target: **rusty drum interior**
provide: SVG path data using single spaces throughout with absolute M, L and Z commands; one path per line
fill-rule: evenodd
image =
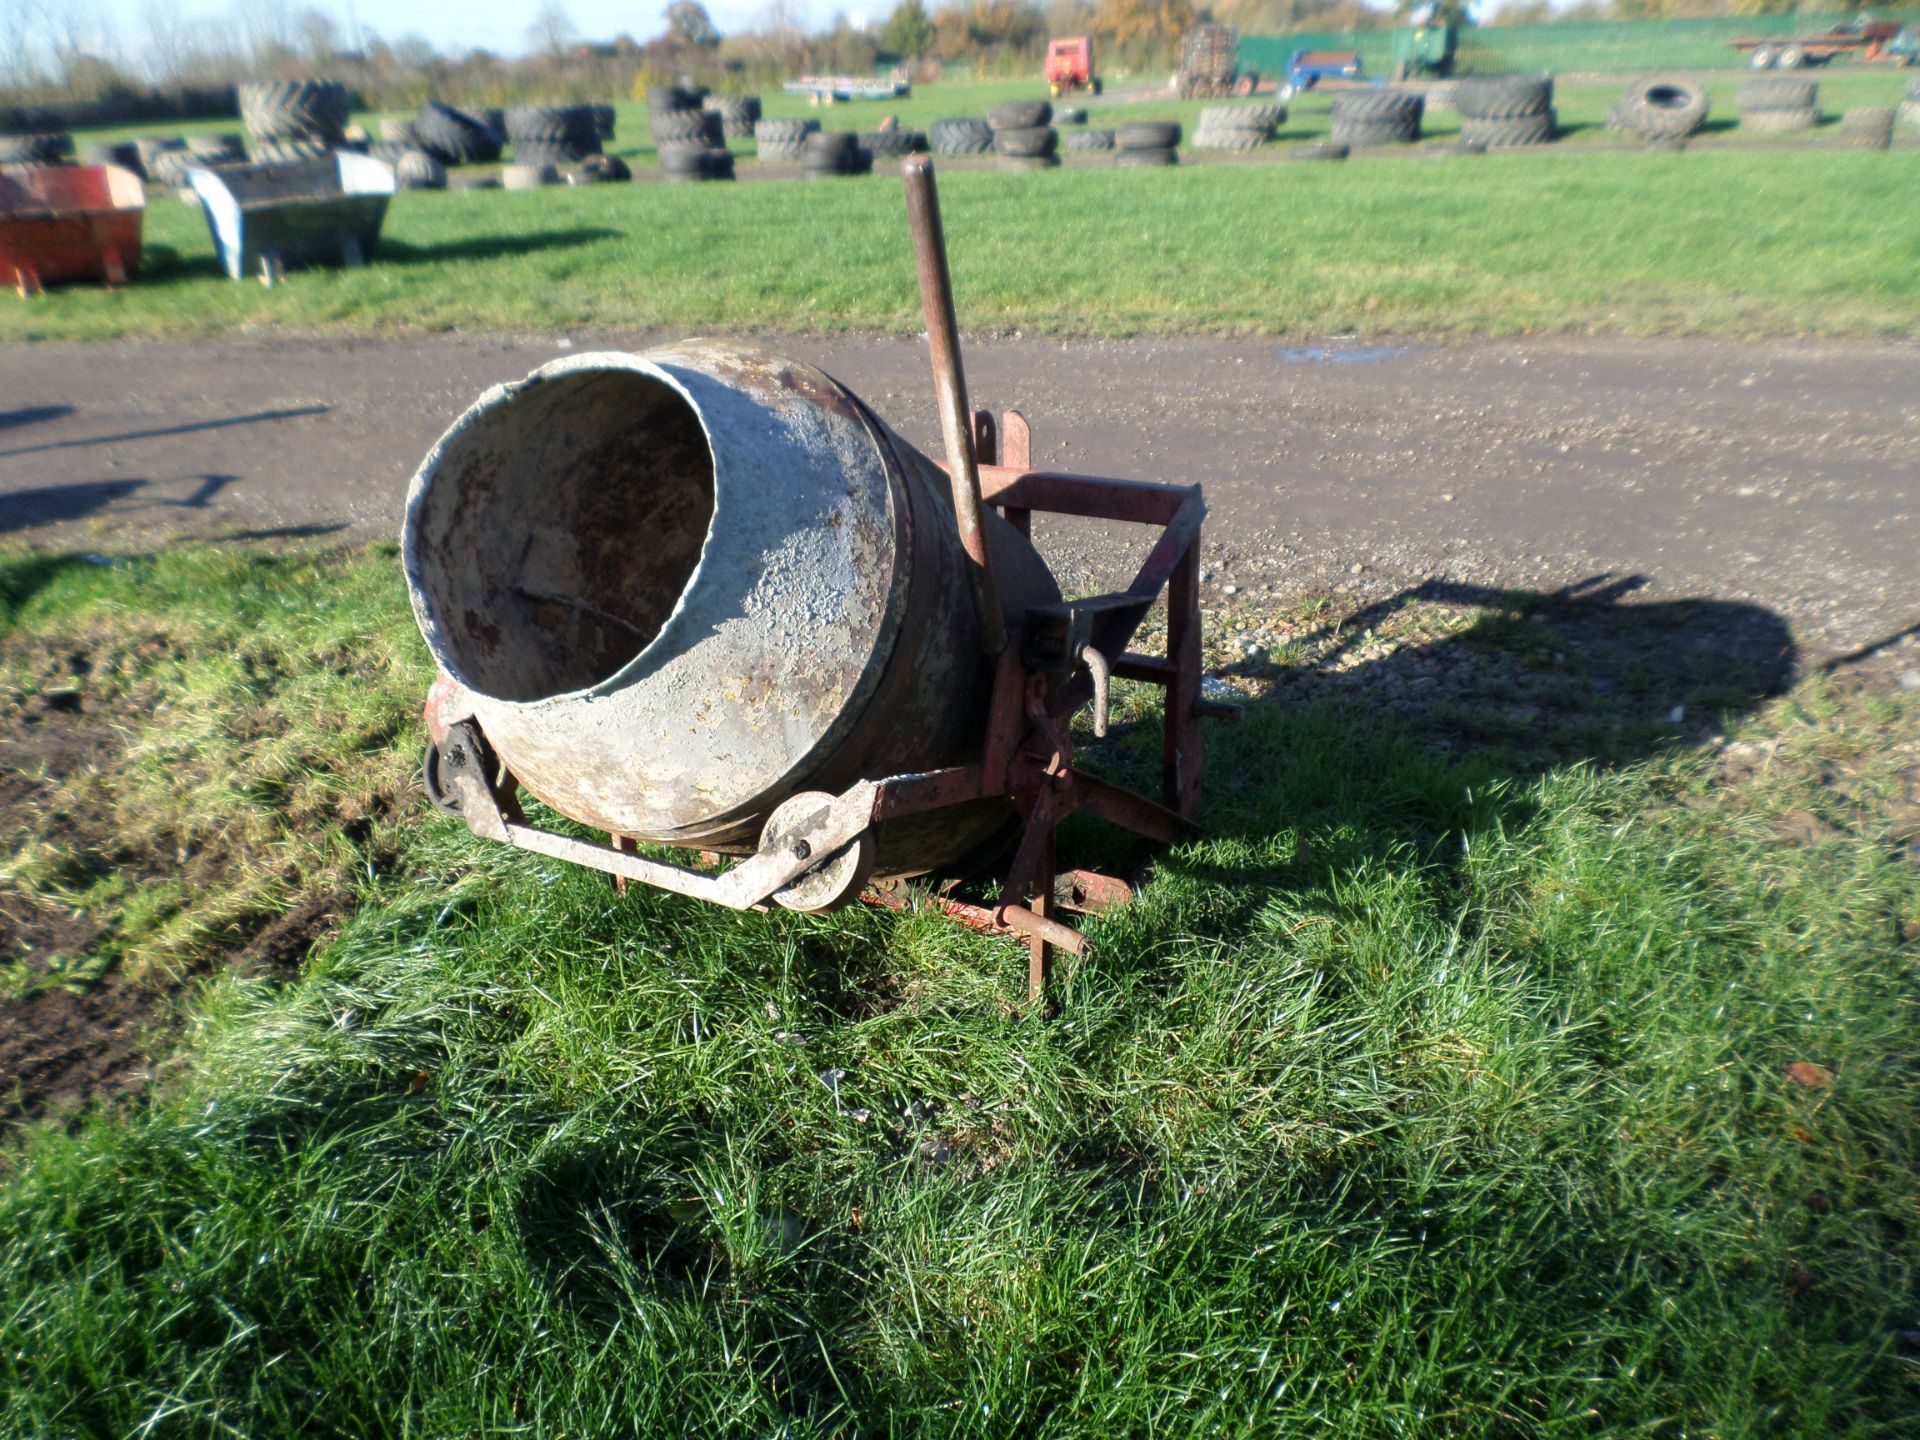
M 409 579 L 428 616 L 443 665 L 469 688 L 502 700 L 526 702 L 589 688 L 617 674 L 658 635 L 696 569 L 714 512 L 714 466 L 700 419 L 688 401 L 668 384 L 636 370 L 609 367 L 561 374 L 516 387 L 468 416 L 446 439 L 409 516 L 406 540 Z

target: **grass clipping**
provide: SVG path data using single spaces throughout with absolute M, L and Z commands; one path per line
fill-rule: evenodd
M 1898 1328 L 1914 1324 L 1918 873 L 1885 819 L 1914 766 L 1915 706 L 1816 686 L 1761 707 L 1698 750 L 1652 749 L 1602 766 L 1540 749 L 1540 717 L 1508 740 L 1444 748 L 1344 693 L 1264 699 L 1212 742 L 1210 836 L 1164 853 L 1136 905 L 1089 923 L 1095 954 L 1064 972 L 1055 1021 L 1018 1012 L 1023 956 L 926 913 L 732 914 L 472 840 L 457 824 L 416 812 L 404 864 L 367 881 L 354 919 L 297 977 L 226 974 L 200 995 L 186 1072 L 145 1107 L 18 1143 L 0 1200 L 0 1411 L 15 1434 L 310 1430 L 320 1414 L 407 1433 L 1564 1435 L 1909 1434 L 1920 1409 Z M 407 686 L 376 705 L 365 675 L 417 679 L 387 557 L 331 572 L 349 606 L 338 701 L 367 722 L 241 790 L 271 814 L 322 813 L 304 798 L 398 768 Z M 251 615 L 310 615 L 313 571 L 233 564 Z M 1105 766 L 1150 769 L 1159 746 L 1153 707 L 1129 690 Z M 154 755 L 202 810 L 216 803 L 181 755 Z M 1396 624 L 1462 625 L 1413 608 L 1374 624 L 1368 646 L 1392 644 Z M 1813 807 L 1823 826 L 1783 843 L 1779 818 Z M 1507 655 L 1538 615 L 1497 616 Z M 1109 842 L 1089 829 L 1066 837 L 1083 859 Z M 1306 611 L 1289 667 L 1313 663 Z

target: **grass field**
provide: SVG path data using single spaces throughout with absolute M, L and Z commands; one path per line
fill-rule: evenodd
M 1566 87 L 1559 105 L 1570 139 L 1540 152 L 1441 162 L 1397 153 L 1323 167 L 1219 162 L 1154 173 L 1078 167 L 1038 174 L 951 170 L 942 181 L 963 317 L 973 327 L 1053 334 L 1265 333 L 1476 334 L 1555 332 L 1912 338 L 1920 329 L 1920 239 L 1907 220 L 1920 200 L 1920 153 L 1753 147 L 1733 132 L 1684 155 L 1655 155 L 1597 147 L 1600 120 L 1619 87 Z M 215 270 L 205 223 L 194 209 L 157 194 L 147 220 L 147 275 L 122 295 L 82 287 L 0 309 L 0 341 L 292 331 L 621 328 L 915 331 L 920 327 L 897 178 L 402 195 L 393 203 L 379 262 L 359 273 L 305 272 L 275 291 L 228 281 Z M 910 126 L 949 114 L 981 114 L 992 101 L 1033 87 L 1007 82 L 928 87 L 894 108 Z M 1829 110 L 1897 97 L 1898 75 L 1832 76 L 1823 81 Z M 643 108 L 626 104 L 614 150 L 648 162 Z M 1325 98 L 1296 103 L 1283 142 L 1325 133 Z M 1197 105 L 1154 100 L 1101 113 L 1193 119 Z M 828 123 L 869 124 L 879 108 L 836 107 Z M 800 99 L 770 96 L 770 113 L 804 112 Z M 1430 129 L 1443 141 L 1454 121 L 1439 115 Z M 1723 114 L 1733 81 L 1714 82 Z
M 15 705 L 49 694 L 44 656 L 125 656 L 61 683 L 120 727 L 92 767 L 107 813 L 214 818 L 285 858 L 279 901 L 346 884 L 353 917 L 309 962 L 276 971 L 207 969 L 214 923 L 147 963 L 199 975 L 183 1057 L 151 1097 L 73 1128 L 29 1127 L 0 1158 L 0 1434 L 789 1435 L 1880 1436 L 1914 1434 L 1920 1390 L 1894 1329 L 1913 1325 L 1920 1131 L 1914 1074 L 1920 881 L 1888 818 L 1920 773 L 1920 704 L 1814 680 L 1775 700 L 1711 629 L 1712 607 L 1583 607 L 1494 595 L 1478 606 L 1411 605 L 1344 634 L 1324 600 L 1257 616 L 1292 669 L 1327 664 L 1328 690 L 1282 702 L 1272 672 L 1242 672 L 1250 716 L 1212 741 L 1208 837 L 1165 854 L 1134 907 L 1092 923 L 1095 956 L 1064 974 L 1056 1020 L 1020 1013 L 1021 954 L 925 914 L 731 915 L 486 846 L 412 799 L 350 828 L 407 764 L 421 660 L 390 549 L 296 562 L 193 550 L 111 566 L 15 554 L 0 561 L 0 655 Z M 1395 711 L 1358 684 L 1418 657 L 1464 679 L 1449 708 Z M 1126 775 L 1158 755 L 1155 712 L 1128 686 L 1101 767 Z M 210 874 L 185 911 L 255 878 Z M 157 769 L 198 779 L 172 797 L 150 787 Z M 1071 850 L 1120 859 L 1090 830 Z M 40 882 L 12 874 L 9 909 Z

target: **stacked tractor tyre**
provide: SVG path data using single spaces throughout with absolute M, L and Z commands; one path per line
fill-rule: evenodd
M 349 119 L 349 95 L 344 85 L 331 79 L 243 83 L 237 88 L 241 118 L 254 143 L 316 142 L 330 149 L 342 145 Z
M 1157 121 L 1136 121 L 1118 125 L 1114 132 L 1117 151 L 1115 164 L 1131 168 L 1149 168 L 1178 164 L 1177 147 L 1181 138 L 1181 128 L 1177 122 Z
M 980 155 L 992 152 L 994 137 L 993 127 L 986 121 L 967 118 L 956 118 L 934 121 L 927 132 L 930 149 L 937 155 L 956 156 Z
M 766 163 L 797 163 L 802 160 L 805 141 L 808 136 L 821 130 L 819 122 L 813 119 L 758 120 L 753 131 L 759 160 Z
M 1807 130 L 1816 125 L 1820 116 L 1817 81 L 1797 75 L 1756 73 L 1743 78 L 1736 91 L 1740 128 L 1759 132 L 1780 133 Z
M 1337 92 L 1332 101 L 1331 143 L 1356 148 L 1411 143 L 1418 140 L 1425 103 L 1424 93 L 1388 86 Z
M 723 116 L 717 111 L 704 108 L 705 92 L 677 86 L 651 91 L 648 97 L 648 118 L 650 137 L 658 154 L 663 172 L 669 180 L 680 182 L 733 179 L 733 154 L 727 150 Z
M 1058 132 L 1051 126 L 1052 108 L 1047 101 L 1011 101 L 991 106 L 988 118 L 992 131 L 993 148 L 1002 169 L 1021 170 L 1058 166 Z
M 1631 137 L 1654 144 L 1677 144 L 1699 131 L 1707 117 L 1709 106 L 1706 90 L 1697 83 L 1676 76 L 1651 76 L 1635 82 L 1609 112 L 1608 125 Z
M 557 168 L 575 164 L 601 152 L 599 130 L 590 105 L 522 105 L 508 108 L 504 113 L 505 135 L 516 164 L 529 167 L 550 166 Z
M 1250 104 L 1208 105 L 1201 112 L 1190 142 L 1195 149 L 1222 151 L 1251 151 L 1271 140 L 1278 126 L 1285 121 L 1287 112 L 1284 104 Z
M 719 117 L 724 141 L 755 139 L 755 128 L 761 117 L 761 101 L 756 95 L 710 95 L 703 98 L 702 109 Z
M 1501 75 L 1463 78 L 1454 86 L 1453 103 L 1461 118 L 1460 142 L 1489 149 L 1541 144 L 1553 141 L 1557 134 L 1557 116 L 1553 106 L 1553 81 L 1549 75 Z

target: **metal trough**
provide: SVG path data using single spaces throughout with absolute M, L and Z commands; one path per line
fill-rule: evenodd
M 1025 419 L 968 410 L 931 163 L 917 156 L 904 169 L 947 462 L 943 468 L 901 439 L 845 388 L 808 364 L 710 339 L 650 351 L 570 356 L 480 397 L 431 451 L 411 483 L 401 547 L 414 612 L 439 671 L 426 703 L 428 793 L 481 836 L 736 909 L 828 910 L 860 898 L 903 906 L 908 876 L 961 876 L 1010 849 L 996 904 L 971 904 L 942 888 L 929 901 L 961 921 L 1029 943 L 1029 993 L 1041 996 L 1054 949 L 1086 950 L 1055 909 L 1103 910 L 1131 896 L 1121 880 L 1055 867 L 1054 830 L 1077 809 L 1164 843 L 1187 831 L 1198 814 L 1202 717 L 1231 711 L 1201 698 L 1198 554 L 1204 504 L 1198 487 L 1033 471 Z M 1074 766 L 1071 720 L 1091 703 L 1094 734 L 1105 734 L 1108 680 L 1116 675 L 1167 690 L 1162 804 Z M 1160 534 L 1127 589 L 1066 603 L 1027 536 L 1034 511 L 1151 525 Z M 1134 629 L 1164 591 L 1169 614 L 1165 655 L 1129 654 Z M 610 837 L 605 845 L 532 824 L 521 792 Z M 636 854 L 641 841 L 700 851 L 698 866 Z
M 191 168 L 185 177 L 202 202 L 221 265 L 234 280 L 254 275 L 271 286 L 288 270 L 308 266 L 359 266 L 372 257 L 396 183 L 394 168 L 376 159 L 348 151 L 335 151 L 327 156 L 280 164 Z
M 143 184 L 134 172 L 113 165 L 76 167 L 42 167 L 13 170 L 0 175 L 0 274 L 23 296 L 37 293 L 44 284 L 65 281 L 100 281 L 112 286 L 122 285 L 139 269 L 145 200 Z

